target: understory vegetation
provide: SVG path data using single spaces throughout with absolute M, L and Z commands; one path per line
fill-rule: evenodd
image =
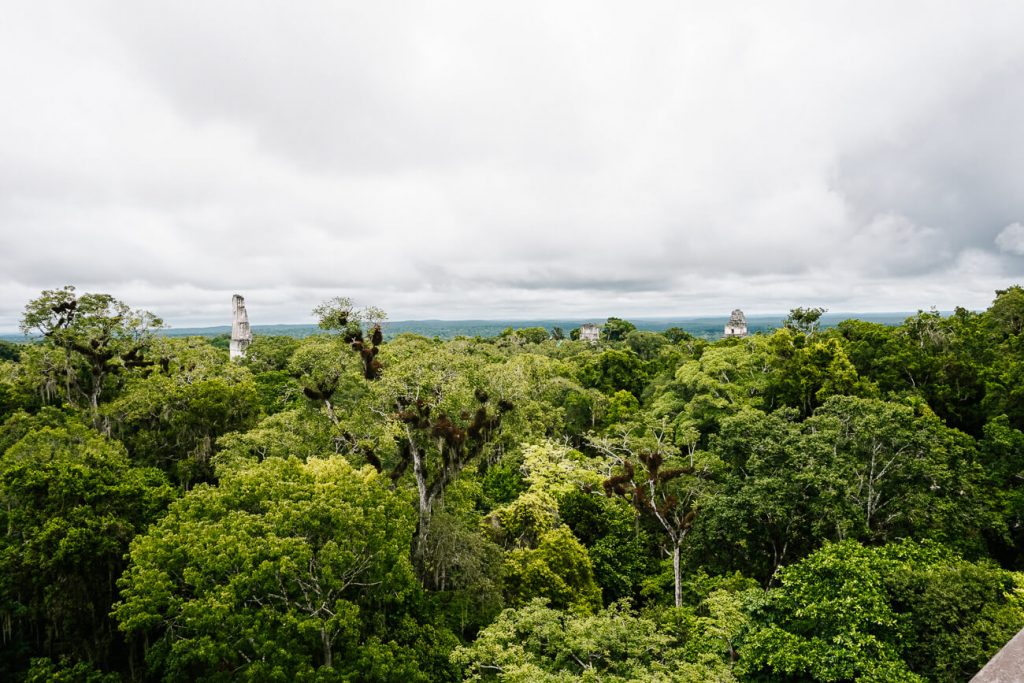
M 1012 285 L 984 311 L 921 312 L 895 327 L 851 319 L 827 330 L 818 326 L 821 309 L 794 309 L 782 329 L 709 343 L 678 329 L 648 333 L 610 317 L 598 342 L 579 341 L 573 330 L 511 329 L 494 338 L 432 339 L 406 334 L 384 341 L 381 311 L 334 298 L 315 309 L 323 333 L 302 339 L 258 335 L 241 361 L 230 361 L 222 340 L 160 337 L 161 319 L 106 295 L 51 289 L 26 305 L 22 328 L 37 340 L 0 348 L 0 679 L 36 681 L 797 681 L 967 681 L 1024 623 L 1024 291 Z

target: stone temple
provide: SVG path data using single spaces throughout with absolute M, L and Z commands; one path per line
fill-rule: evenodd
M 734 309 L 724 329 L 724 337 L 744 337 L 748 336 L 747 324 L 743 311 L 739 309 Z
M 245 357 L 247 348 L 253 340 L 244 300 L 241 295 L 236 294 L 232 296 L 233 314 L 231 337 L 229 350 L 230 358 L 233 360 Z
M 600 340 L 600 328 L 597 324 L 591 323 L 583 323 L 579 329 L 579 341 L 585 341 L 596 342 Z

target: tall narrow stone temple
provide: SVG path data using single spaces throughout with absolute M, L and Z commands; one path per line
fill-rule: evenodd
M 748 336 L 747 323 L 743 311 L 739 309 L 734 309 L 724 329 L 724 337 L 744 337 Z
M 245 357 L 247 348 L 251 343 L 253 338 L 245 306 L 244 298 L 240 295 L 236 294 L 232 296 L 233 313 L 232 330 L 229 351 L 232 360 Z

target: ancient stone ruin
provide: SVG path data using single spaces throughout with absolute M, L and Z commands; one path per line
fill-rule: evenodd
M 579 341 L 585 341 L 596 342 L 600 340 L 600 328 L 597 324 L 591 323 L 583 323 L 579 329 Z
M 245 357 L 246 351 L 253 339 L 245 305 L 244 298 L 240 295 L 236 294 L 232 296 L 233 313 L 232 330 L 230 344 L 230 358 L 233 360 Z
M 744 313 L 739 309 L 734 309 L 724 329 L 724 337 L 746 337 L 748 334 L 747 325 Z

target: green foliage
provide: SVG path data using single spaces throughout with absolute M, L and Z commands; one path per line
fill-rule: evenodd
M 172 497 L 172 491 L 160 471 L 133 467 L 122 447 L 79 423 L 53 415 L 47 420 L 21 419 L 27 429 L 4 425 L 17 439 L 0 457 L 0 527 L 6 531 L 0 538 L 0 616 L 6 625 L 1 671 L 12 664 L 9 659 L 24 644 L 42 646 L 43 651 L 103 665 L 120 641 L 107 615 L 115 597 L 112 582 L 124 566 L 123 557 L 132 537 L 152 523 Z M 44 421 L 63 422 L 60 426 L 46 426 Z
M 541 327 L 520 328 L 514 329 L 510 327 L 501 333 L 500 337 L 510 340 L 518 344 L 539 344 L 549 340 L 549 333 L 545 328 Z
M 612 342 L 625 340 L 627 336 L 636 329 L 635 325 L 625 320 L 614 317 L 609 317 L 604 325 L 601 329 L 601 338 Z
M 221 680 L 225 670 L 251 680 L 285 677 L 289 680 L 344 677 L 361 658 L 371 657 L 387 640 L 374 633 L 374 610 L 399 608 L 415 591 L 408 551 L 414 525 L 410 510 L 399 497 L 389 492 L 372 469 L 356 470 L 340 457 L 303 461 L 272 458 L 246 468 L 227 472 L 217 487 L 200 486 L 172 505 L 166 518 L 131 544 L 131 565 L 119 583 L 123 599 L 113 610 L 124 632 L 138 636 L 145 634 L 151 644 L 146 659 L 154 674 L 196 680 Z
M 970 563 L 936 545 L 908 542 L 873 548 L 848 541 L 828 545 L 798 563 L 780 571 L 778 588 L 770 591 L 764 603 L 755 609 L 759 625 L 746 640 L 741 661 L 746 672 L 764 671 L 818 681 L 865 680 L 893 681 L 966 680 L 1024 624 L 1024 591 L 1019 577 L 984 563 Z
M 609 395 L 621 390 L 627 391 L 638 398 L 642 395 L 644 386 L 648 378 L 645 365 L 631 349 L 621 350 L 609 349 L 587 360 L 579 371 L 579 379 L 583 386 L 593 388 Z
M 831 396 L 840 395 L 872 396 L 877 394 L 876 387 L 860 378 L 837 338 L 805 341 L 787 328 L 772 335 L 769 342 L 773 355 L 772 362 L 773 370 L 768 391 L 770 404 L 786 405 L 798 408 L 804 416 L 809 415 L 818 406 Z
M 252 342 L 246 350 L 246 354 L 242 362 L 247 367 L 254 373 L 259 373 L 286 370 L 291 357 L 300 343 L 297 339 L 288 336 L 255 334 Z
M 246 466 L 271 458 L 298 458 L 304 461 L 332 452 L 336 444 L 330 424 L 325 416 L 295 409 L 268 416 L 250 430 L 227 433 L 218 439 L 216 452 L 212 460 L 218 471 Z
M 635 330 L 628 333 L 625 338 L 626 345 L 643 361 L 648 362 L 658 358 L 660 351 L 672 343 L 662 334 Z
M 657 681 L 665 683 L 727 682 L 735 680 L 724 663 L 711 657 L 690 662 L 673 637 L 659 629 L 654 621 L 633 615 L 628 601 L 615 603 L 603 610 L 589 615 L 559 611 L 546 606 L 544 600 L 535 600 L 517 609 L 508 609 L 470 645 L 456 650 L 451 658 L 465 668 L 466 681 L 545 682 L 604 681 L 615 683 Z
M 669 340 L 671 343 L 676 344 L 683 342 L 693 341 L 695 337 L 681 328 L 677 327 L 671 327 L 662 331 L 660 334 Z
M 1024 330 L 1024 288 L 1018 285 L 1014 285 L 1002 290 L 996 290 L 996 298 L 986 312 L 987 317 L 998 332 L 1004 335 L 1020 335 Z
M 664 424 L 641 423 L 621 429 L 619 433 L 591 440 L 593 447 L 609 459 L 611 474 L 602 484 L 607 495 L 623 497 L 631 503 L 638 514 L 655 526 L 666 541 L 665 546 L 673 561 L 674 603 L 677 608 L 681 605 L 681 573 L 680 556 L 683 543 L 692 528 L 700 506 L 712 489 L 711 483 L 720 464 L 712 454 L 690 450 L 685 457 L 680 457 L 678 448 L 670 441 Z
M 56 368 L 63 377 L 54 372 L 47 379 L 64 388 L 66 401 L 89 407 L 96 414 L 101 395 L 115 376 L 129 369 L 145 365 L 144 353 L 152 337 L 152 331 L 163 326 L 162 321 L 149 312 L 132 310 L 128 305 L 106 294 L 84 294 L 78 297 L 73 286 L 67 286 L 59 290 L 48 290 L 26 305 L 21 324 L 24 333 L 36 332 L 44 336 L 48 343 L 66 352 L 67 358 L 63 366 Z
M 19 360 L 21 353 L 21 345 L 10 342 L 4 340 L 0 340 L 0 361 L 15 361 Z
M 62 658 L 59 663 L 42 657 L 31 660 L 31 665 L 25 677 L 25 683 L 120 683 L 122 679 L 117 673 L 103 673 L 91 665 L 85 662 L 74 662 L 68 658 Z
M 113 433 L 127 446 L 135 461 L 162 468 L 187 487 L 198 481 L 209 480 L 213 475 L 212 462 L 217 438 L 229 432 L 248 428 L 254 424 L 259 410 L 257 388 L 248 372 L 221 361 L 223 365 L 207 368 L 175 371 L 172 366 L 168 374 L 158 373 L 131 381 L 119 397 L 104 408 L 103 414 L 110 422 Z
M 651 540 L 646 530 L 635 523 L 635 513 L 626 501 L 574 489 L 559 500 L 559 516 L 587 548 L 592 562 L 595 580 L 601 588 L 605 605 L 623 598 L 636 597 L 652 562 L 649 553 Z
M 556 608 L 573 608 L 587 612 L 601 606 L 601 592 L 594 580 L 592 564 L 586 549 L 565 525 L 541 533 L 536 548 L 518 548 L 507 552 L 504 571 L 506 600 L 512 605 L 522 605 L 536 598 L 545 598 Z
M 783 324 L 785 328 L 794 330 L 808 336 L 812 335 L 817 332 L 821 316 L 828 310 L 824 308 L 816 307 L 805 308 L 799 307 L 791 310 L 788 316 L 784 319 Z

